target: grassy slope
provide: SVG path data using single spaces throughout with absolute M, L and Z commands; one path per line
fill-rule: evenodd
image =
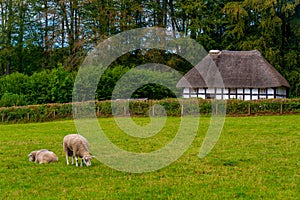
M 116 171 L 95 160 L 90 168 L 84 167 L 66 166 L 61 143 L 64 135 L 75 132 L 73 121 L 61 121 L 57 122 L 11 125 L 0 125 L 0 199 L 158 199 L 231 199 L 235 198 L 244 199 L 295 199 L 300 196 L 299 188 L 300 182 L 300 160 L 299 156 L 300 150 L 299 115 L 293 116 L 273 116 L 233 118 L 228 116 L 221 136 L 217 144 L 211 153 L 203 159 L 199 159 L 197 155 L 209 123 L 209 117 L 201 120 L 199 132 L 192 145 L 186 153 L 178 160 L 169 166 L 152 173 L 133 174 Z M 115 125 L 113 119 L 99 119 L 104 126 L 104 130 L 109 130 L 110 138 L 124 149 L 135 151 L 148 151 L 162 146 L 173 136 L 180 118 L 168 118 L 167 128 L 162 130 L 167 134 L 159 134 L 149 141 L 133 139 L 124 135 Z M 47 148 L 55 152 L 59 158 L 59 162 L 46 165 L 41 165 L 29 162 L 27 156 L 32 150 Z M 149 120 L 143 118 L 136 118 L 137 123 L 144 124 Z

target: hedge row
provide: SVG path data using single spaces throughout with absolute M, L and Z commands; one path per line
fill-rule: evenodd
M 224 104 L 214 103 L 213 105 L 211 100 L 194 99 L 192 104 L 190 100 L 186 100 L 182 99 L 180 104 L 177 99 L 167 99 L 163 100 L 134 100 L 128 101 L 124 100 L 120 101 L 97 101 L 95 104 L 95 112 L 98 117 L 127 116 L 159 116 L 164 115 L 171 116 L 192 115 L 196 113 L 205 114 L 203 115 L 217 114 L 221 111 Z M 15 123 L 20 122 L 24 123 L 29 122 L 39 122 L 50 121 L 60 119 L 71 119 L 73 115 L 72 103 L 67 103 L 63 104 L 51 104 L 5 107 L 0 108 L 1 123 Z M 270 100 L 259 100 L 251 101 L 229 100 L 226 101 L 226 115 L 254 115 L 277 114 L 291 114 L 300 113 L 300 99 L 274 99 Z
M 132 98 L 142 98 L 146 97 L 152 99 L 172 98 L 180 94 L 180 88 L 171 88 L 175 86 L 178 80 L 178 74 L 174 72 L 164 71 L 155 71 L 138 69 L 132 70 L 128 67 L 122 66 L 121 65 L 106 69 L 99 81 L 98 78 L 97 73 L 91 73 L 92 70 L 89 67 L 81 69 L 80 75 L 76 80 L 77 73 L 68 71 L 61 66 L 55 69 L 36 72 L 30 76 L 19 73 L 15 73 L 8 75 L 0 76 L 0 107 L 23 106 L 36 104 L 59 103 L 64 103 L 72 101 L 72 97 L 77 93 L 82 99 L 87 91 L 95 91 L 95 98 L 100 101 L 112 99 L 112 94 L 114 94 L 114 98 L 125 98 L 126 94 Z M 91 83 L 98 82 L 97 88 L 92 88 L 96 86 Z M 75 85 L 77 90 L 74 91 L 74 83 Z M 167 86 L 171 86 L 169 90 Z M 130 91 L 134 91 L 132 95 Z

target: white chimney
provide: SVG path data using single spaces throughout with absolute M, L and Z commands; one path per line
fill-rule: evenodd
M 209 54 L 218 54 L 222 51 L 218 50 L 211 50 L 210 49 Z

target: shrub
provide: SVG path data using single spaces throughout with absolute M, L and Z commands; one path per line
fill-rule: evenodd
M 192 115 L 200 113 L 201 115 L 220 114 L 221 106 L 225 106 L 225 104 L 218 104 L 218 108 L 215 107 L 210 100 L 196 99 L 192 100 L 196 103 L 191 104 L 190 100 L 182 99 L 165 99 L 161 100 L 123 100 L 116 103 L 116 101 L 104 101 L 88 102 L 83 104 L 89 107 L 80 107 L 88 116 L 95 111 L 98 117 L 110 117 L 114 115 L 117 116 L 128 116 L 129 114 L 132 116 L 147 116 L 152 115 L 159 116 L 167 114 L 167 116 L 181 116 L 183 111 L 183 115 Z M 22 106 L 4 107 L 0 108 L 0 117 L 2 117 L 2 122 L 36 122 L 49 121 L 57 119 L 71 118 L 73 113 L 72 107 L 72 103 L 55 104 L 46 104 Z M 251 101 L 231 100 L 227 100 L 226 108 L 226 114 L 229 115 L 276 114 L 281 114 L 300 113 L 300 99 L 273 99 L 271 100 L 259 100 Z M 14 94 L 5 93 L 0 102 L 6 102 L 12 105 L 21 104 L 19 103 L 12 103 L 23 98 Z M 85 108 L 90 108 L 91 103 L 96 107 L 88 110 Z M 195 107 L 195 105 L 200 107 Z
M 19 106 L 26 105 L 27 104 L 25 95 L 20 94 L 22 95 L 20 95 L 11 93 L 4 93 L 1 98 L 0 101 L 0 107 L 6 107 L 15 106 Z
M 4 93 L 16 94 L 21 95 L 25 95 L 27 85 L 28 81 L 28 76 L 17 72 L 9 75 L 1 76 L 0 79 L 0 96 L 4 95 Z

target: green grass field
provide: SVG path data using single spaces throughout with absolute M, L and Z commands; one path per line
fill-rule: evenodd
M 170 165 L 155 172 L 136 174 L 117 171 L 94 159 L 91 167 L 78 167 L 66 165 L 62 147 L 62 140 L 64 135 L 77 132 L 72 120 L 43 123 L 0 125 L 0 199 L 236 199 L 300 199 L 300 115 L 290 115 L 288 116 L 234 117 L 227 117 L 221 137 L 215 147 L 207 157 L 201 159 L 197 156 L 211 119 L 205 116 L 201 120 L 198 134 L 190 147 L 181 158 Z M 150 139 L 133 139 L 123 133 L 117 127 L 112 118 L 103 118 L 99 119 L 110 139 L 122 148 L 137 152 L 145 152 L 154 150 L 161 147 L 172 139 L 178 127 L 179 119 L 170 117 L 161 133 Z M 30 162 L 27 156 L 30 152 L 42 148 L 46 148 L 55 152 L 60 160 L 56 163 L 42 165 Z M 135 118 L 135 122 L 142 125 L 148 122 L 148 118 Z

